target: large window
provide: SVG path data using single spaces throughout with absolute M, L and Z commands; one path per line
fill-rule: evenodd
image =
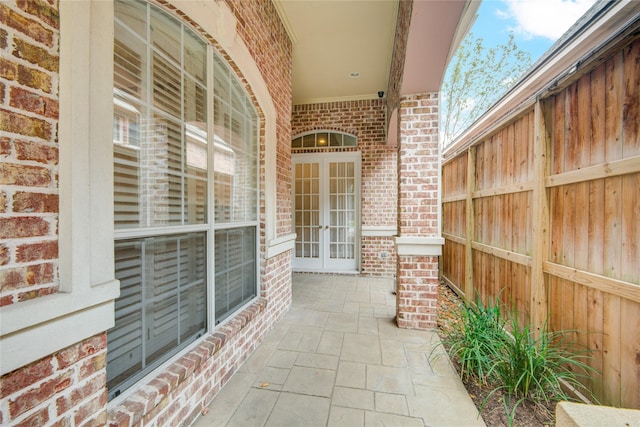
M 258 130 L 257 115 L 250 98 L 223 59 L 188 27 L 158 8 L 145 2 L 128 0 L 115 3 L 114 88 L 114 117 L 113 121 L 114 173 L 115 269 L 121 292 L 116 302 L 116 325 L 108 331 L 107 379 L 110 397 L 116 396 L 254 298 L 257 293 L 258 171 Z

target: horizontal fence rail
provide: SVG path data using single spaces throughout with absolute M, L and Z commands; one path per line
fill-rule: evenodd
M 517 311 L 520 323 L 553 330 L 572 330 L 578 347 L 588 348 L 592 356 L 589 364 L 600 373 L 584 381 L 598 399 L 608 405 L 640 409 L 640 42 L 637 29 L 622 41 L 618 40 L 560 85 L 538 97 L 532 106 L 494 126 L 465 150 L 445 159 L 442 169 L 442 204 L 444 245 L 441 266 L 441 279 L 470 301 L 478 296 L 485 302 L 499 297 L 502 303 Z

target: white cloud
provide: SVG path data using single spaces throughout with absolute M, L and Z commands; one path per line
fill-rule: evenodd
M 504 0 L 508 10 L 503 10 L 498 12 L 498 16 L 503 17 L 508 16 L 516 21 L 516 26 L 513 31 L 526 37 L 531 37 L 540 36 L 555 41 L 567 31 L 571 25 L 577 21 L 595 2 L 595 0 Z

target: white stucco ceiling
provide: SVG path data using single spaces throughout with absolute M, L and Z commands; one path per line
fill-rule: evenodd
M 387 91 L 396 26 L 398 0 L 274 0 L 275 5 L 293 41 L 293 103 L 298 104 L 375 98 L 378 91 Z M 402 89 L 403 94 L 438 90 L 452 46 L 457 39 L 456 35 L 465 30 L 470 19 L 466 18 L 470 9 L 477 9 L 478 1 L 456 0 L 414 0 Z M 358 77 L 353 78 L 352 73 L 359 73 Z

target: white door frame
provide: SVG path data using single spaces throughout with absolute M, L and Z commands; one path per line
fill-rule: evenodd
M 318 163 L 320 170 L 320 224 L 322 228 L 320 232 L 320 247 L 321 254 L 320 259 L 313 261 L 296 257 L 296 247 L 293 252 L 293 271 L 359 273 L 361 261 L 361 152 L 333 152 L 331 153 L 308 153 L 292 155 L 292 210 L 293 214 L 292 229 L 295 234 L 295 215 L 296 211 L 295 200 L 295 165 L 299 163 Z M 329 175 L 329 163 L 338 161 L 352 161 L 354 165 L 354 195 L 356 223 L 354 229 L 354 247 L 355 257 L 353 261 L 331 261 L 329 254 Z M 295 242 L 298 243 L 298 237 Z

